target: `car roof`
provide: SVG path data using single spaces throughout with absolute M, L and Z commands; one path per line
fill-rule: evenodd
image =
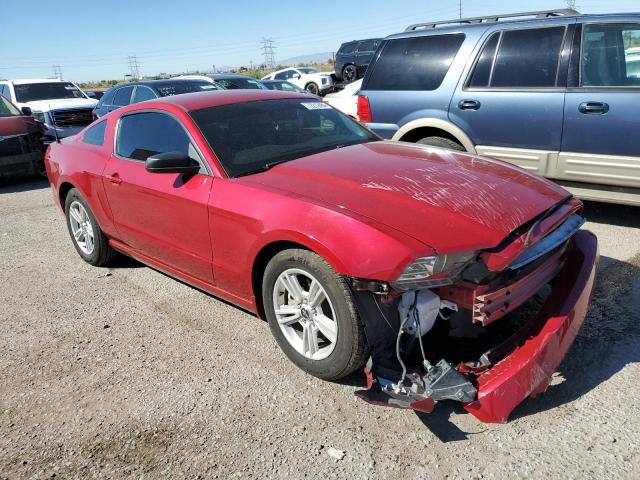
M 515 17 L 497 21 L 488 21 L 465 23 L 454 23 L 453 19 L 450 23 L 440 23 L 435 21 L 436 26 L 433 28 L 424 28 L 408 31 L 401 32 L 387 36 L 385 40 L 427 35 L 465 31 L 475 29 L 504 28 L 509 28 L 513 26 L 519 26 L 531 23 L 538 25 L 546 23 L 551 25 L 555 23 L 571 23 L 577 21 L 591 22 L 593 21 L 619 19 L 623 20 L 630 17 L 639 18 L 640 14 L 636 13 L 585 14 L 575 13 L 575 14 L 556 16 L 541 18 L 526 16 L 521 18 Z M 488 15 L 487 18 L 500 17 L 500 15 Z M 430 21 L 420 22 L 429 25 Z
M 189 111 L 218 106 L 232 104 L 264 100 L 293 99 L 298 99 L 310 101 L 317 101 L 304 93 L 288 92 L 273 90 L 223 90 L 219 91 L 191 93 L 165 97 L 143 103 L 148 105 L 152 103 L 158 103 L 176 106 L 185 111 Z
M 69 81 L 56 78 L 42 79 L 44 78 L 35 78 L 33 79 L 15 79 L 5 80 L 16 84 L 23 84 L 44 83 L 69 83 Z
M 238 74 L 212 74 L 206 75 L 214 80 L 223 79 L 230 79 L 234 78 L 245 79 L 256 80 L 255 78 L 250 76 Z

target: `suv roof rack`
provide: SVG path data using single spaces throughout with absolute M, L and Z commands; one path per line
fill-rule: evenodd
M 471 24 L 493 22 L 497 22 L 501 19 L 523 17 L 530 17 L 543 18 L 582 15 L 575 9 L 557 9 L 553 10 L 535 11 L 495 15 L 476 17 L 464 18 L 441 21 L 412 24 L 405 29 L 405 32 L 414 31 L 421 29 L 425 29 L 434 28 L 439 25 L 454 24 Z

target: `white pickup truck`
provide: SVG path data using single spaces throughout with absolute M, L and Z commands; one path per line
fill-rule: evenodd
M 300 67 L 298 68 L 288 68 L 276 71 L 262 78 L 262 80 L 285 80 L 315 95 L 322 95 L 333 90 L 334 86 L 333 72 L 320 72 L 313 68 L 307 67 Z
M 93 121 L 93 110 L 97 104 L 96 100 L 90 98 L 74 83 L 58 79 L 18 79 L 0 81 L 0 93 L 11 101 L 26 114 L 29 109 L 35 118 L 45 124 L 47 128 L 44 139 L 46 143 L 75 134 L 87 125 Z

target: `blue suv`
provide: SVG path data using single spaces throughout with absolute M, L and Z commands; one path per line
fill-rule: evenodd
M 358 114 L 361 121 L 384 138 L 419 143 L 479 154 L 503 160 L 557 181 L 581 198 L 640 205 L 640 44 L 640 14 L 582 15 L 572 9 L 474 18 L 412 25 L 402 33 L 390 36 L 382 41 L 365 75 L 358 103 Z

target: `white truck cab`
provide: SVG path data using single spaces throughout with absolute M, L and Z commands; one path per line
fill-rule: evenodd
M 11 101 L 22 110 L 26 108 L 30 109 L 34 117 L 46 125 L 45 142 L 49 142 L 75 134 L 93 121 L 93 110 L 97 104 L 96 100 L 89 98 L 75 83 L 59 79 L 16 79 L 14 80 L 0 80 L 0 93 Z

